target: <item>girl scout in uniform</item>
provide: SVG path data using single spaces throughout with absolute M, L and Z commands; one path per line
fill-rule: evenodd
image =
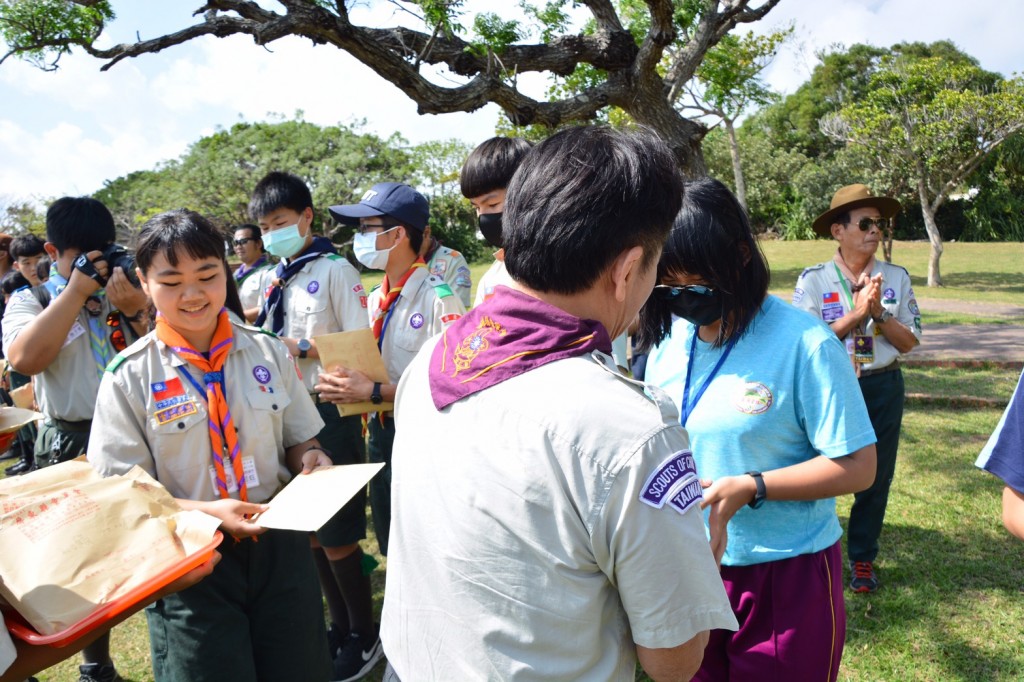
M 167 487 L 185 508 L 197 508 L 222 520 L 221 528 L 231 536 L 219 547 L 223 557 L 208 580 L 161 600 L 147 609 L 155 680 L 168 681 L 327 680 L 329 664 L 319 590 L 306 534 L 262 529 L 248 520 L 294 475 L 331 462 L 314 437 L 323 425 L 284 345 L 274 337 L 237 322 L 227 311 L 242 315 L 236 288 L 228 279 L 223 238 L 206 218 L 185 209 L 157 215 L 143 227 L 136 256 L 142 285 L 158 312 L 155 330 L 122 352 L 108 367 L 100 387 L 88 451 L 91 463 L 104 474 L 120 474 L 137 464 Z

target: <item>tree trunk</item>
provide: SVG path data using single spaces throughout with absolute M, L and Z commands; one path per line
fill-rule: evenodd
M 741 164 L 738 142 L 734 125 L 733 120 L 723 117 L 723 121 L 727 132 L 734 176 L 737 200 L 745 212 L 749 212 L 747 205 L 745 181 Z
M 927 232 L 931 246 L 928 269 L 927 284 L 930 287 L 942 286 L 940 270 L 940 260 L 943 250 L 943 245 L 941 236 L 935 220 L 935 211 L 927 201 L 927 197 L 922 188 L 920 193 L 922 201 L 922 211 Z
M 685 178 L 690 179 L 706 176 L 707 172 L 701 147 L 702 140 L 707 131 L 707 127 L 696 121 L 685 118 L 669 104 L 663 92 L 663 84 L 660 78 L 636 85 L 627 98 L 613 99 L 610 103 L 620 107 L 630 115 L 636 122 L 649 128 L 669 146 L 676 157 L 678 165 Z
M 882 245 L 883 249 L 883 255 L 885 262 L 892 263 L 892 252 L 893 236 L 894 230 L 891 224 L 883 233 Z

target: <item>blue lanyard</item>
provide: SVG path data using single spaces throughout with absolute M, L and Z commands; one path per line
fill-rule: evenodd
M 698 390 L 691 404 L 689 397 L 690 393 L 691 377 L 693 366 L 695 362 L 695 356 L 699 327 L 695 325 L 691 342 L 684 387 L 680 410 L 680 424 L 685 427 L 689 417 L 706 390 L 719 371 L 735 345 L 737 338 L 733 338 L 729 341 L 724 352 L 718 360 L 710 373 Z
M 382 327 L 380 337 L 377 341 L 378 348 L 382 353 L 382 345 L 390 319 L 398 305 L 401 298 L 401 294 L 399 294 L 387 311 Z

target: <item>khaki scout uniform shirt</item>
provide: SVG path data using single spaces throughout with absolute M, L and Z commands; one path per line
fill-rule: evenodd
M 157 338 L 154 331 L 132 345 L 110 364 L 100 387 L 88 449 L 88 460 L 103 475 L 123 474 L 136 464 L 164 485 L 174 497 L 199 501 L 219 500 L 213 483 L 211 448 L 205 392 L 201 393 L 181 372 L 187 372 L 202 386 L 202 372 L 182 359 Z M 271 335 L 235 322 L 233 343 L 224 366 L 225 392 L 238 436 L 240 455 L 251 458 L 259 484 L 248 483 L 249 502 L 266 502 L 293 477 L 286 467 L 284 449 L 315 437 L 325 425 L 297 374 L 286 345 Z
M 368 327 L 367 308 L 367 295 L 356 269 L 342 256 L 331 254 L 314 259 L 304 266 L 284 289 L 282 303 L 285 311 L 285 327 L 282 336 L 289 338 L 310 339 L 317 335 L 361 329 Z M 312 393 L 322 367 L 319 358 L 296 359 L 307 392 Z M 276 268 L 258 274 L 264 298 L 276 275 Z M 263 326 L 269 330 L 272 323 L 269 317 Z
M 428 376 L 433 340 L 411 364 L 399 387 L 393 455 L 391 548 L 380 636 L 392 665 L 401 679 L 414 679 L 423 671 L 440 680 L 500 678 L 522 680 L 634 680 L 637 644 L 654 649 L 678 646 L 705 629 L 738 627 L 705 534 L 699 492 L 679 505 L 667 500 L 698 482 L 697 471 L 668 468 L 690 448 L 671 400 L 660 390 L 623 377 L 609 357 L 600 353 L 552 362 L 464 398 L 439 413 L 432 402 Z M 440 444 L 423 458 L 423 444 Z M 444 447 L 456 433 L 459 447 Z
M 243 310 L 247 310 L 262 304 L 263 282 L 264 271 L 269 270 L 272 274 L 276 268 L 275 264 L 267 262 L 246 275 L 241 283 L 237 285 Z
M 828 324 L 851 311 L 840 277 L 846 278 L 838 272 L 832 260 L 806 268 L 798 279 L 793 296 L 793 305 L 809 312 Z M 920 313 L 911 284 L 910 277 L 904 268 L 876 259 L 871 277 L 881 273 L 883 277 L 882 288 L 882 305 L 901 323 L 910 329 L 919 341 L 922 335 Z M 899 358 L 900 353 L 885 337 L 869 317 L 862 333 L 873 336 L 874 360 L 861 366 L 865 370 L 882 369 Z M 846 279 L 846 287 L 852 294 L 851 283 Z
M 427 340 L 461 317 L 465 310 L 461 301 L 440 277 L 428 274 L 424 268 L 416 268 L 403 288 L 399 298 L 386 315 L 381 350 L 390 383 L 397 383 L 403 372 Z M 373 320 L 384 298 L 379 284 L 369 294 L 369 319 Z
M 438 246 L 427 266 L 430 274 L 438 276 L 445 281 L 461 301 L 464 308 L 469 309 L 472 284 L 470 270 L 464 256 L 459 252 L 443 246 Z
M 92 419 L 100 378 L 90 340 L 89 325 L 90 315 L 83 309 L 79 313 L 66 338 L 55 360 L 45 369 L 35 376 L 34 391 L 41 412 L 49 418 L 75 422 Z M 30 290 L 22 290 L 12 295 L 4 313 L 2 324 L 5 355 L 20 332 L 43 312 L 43 308 Z M 106 297 L 102 295 L 99 319 L 109 340 L 110 329 L 106 326 L 106 318 L 114 309 Z M 125 329 L 124 333 L 130 338 L 131 330 Z

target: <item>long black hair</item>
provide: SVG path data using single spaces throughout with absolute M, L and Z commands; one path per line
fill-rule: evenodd
M 753 234 L 746 214 L 733 194 L 719 181 L 708 177 L 686 182 L 682 208 L 675 220 L 658 265 L 658 281 L 662 282 L 674 275 L 697 276 L 704 284 L 722 293 L 723 309 L 722 323 L 714 345 L 719 346 L 731 338 L 742 336 L 760 309 L 767 294 L 770 278 L 768 264 Z M 652 295 L 641 309 L 637 345 L 646 349 L 661 342 L 670 333 L 672 320 L 667 304 Z
M 222 262 L 227 280 L 225 307 L 244 321 L 245 317 L 235 281 L 225 255 L 225 237 L 208 219 L 196 212 L 186 209 L 175 209 L 155 216 L 145 223 L 141 231 L 135 256 L 138 267 L 144 274 L 148 272 L 156 255 L 162 254 L 172 266 L 177 266 L 180 252 L 195 259 L 216 258 Z

